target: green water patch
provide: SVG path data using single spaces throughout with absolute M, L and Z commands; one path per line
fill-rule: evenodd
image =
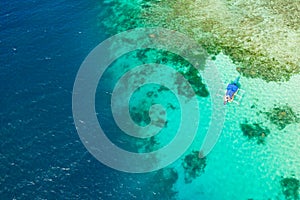
M 281 130 L 285 128 L 287 126 L 294 123 L 299 123 L 300 121 L 300 119 L 298 115 L 294 112 L 290 106 L 286 105 L 278 105 L 280 106 L 275 106 L 274 108 L 267 112 L 265 112 L 266 115 L 270 122 L 276 125 L 279 130 Z
M 299 193 L 300 181 L 297 179 L 293 177 L 288 177 L 290 178 L 282 178 L 282 181 L 281 179 L 280 184 L 282 189 L 282 193 L 284 194 L 286 200 L 299 200 Z
M 257 144 L 264 144 L 265 142 L 265 138 L 270 134 L 270 130 L 268 128 L 262 127 L 258 124 L 257 123 L 251 124 L 243 123 L 239 125 L 242 131 L 244 136 L 248 137 L 248 139 L 255 139 L 257 140 Z
M 198 177 L 205 172 L 204 171 L 204 170 L 206 166 L 206 157 L 200 158 L 199 155 L 199 151 L 191 151 L 193 152 L 187 155 L 186 155 L 182 163 L 182 167 L 184 168 L 184 177 L 185 183 L 191 183 L 193 180 L 194 179 Z

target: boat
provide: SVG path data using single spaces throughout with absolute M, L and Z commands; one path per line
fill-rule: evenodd
M 233 102 L 234 98 L 237 93 L 239 89 L 239 81 L 240 77 L 237 77 L 234 81 L 228 84 L 226 90 L 224 97 L 224 105 L 226 105 L 229 101 L 229 103 Z

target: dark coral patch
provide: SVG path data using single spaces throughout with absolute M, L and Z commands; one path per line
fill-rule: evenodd
M 209 96 L 209 93 L 207 89 L 205 84 L 202 83 L 202 79 L 198 71 L 198 70 L 193 67 L 189 67 L 187 72 L 183 74 L 187 79 L 192 86 L 196 94 L 197 95 L 201 97 L 205 97 Z
M 258 124 L 240 124 L 240 126 L 244 136 L 248 137 L 250 139 L 256 138 L 258 144 L 263 144 L 265 141 L 266 136 L 270 134 L 270 130 L 268 128 L 264 128 L 262 127 Z
M 280 182 L 282 189 L 282 191 L 285 197 L 285 199 L 290 200 L 299 200 L 299 191 L 300 183 L 298 179 L 291 177 L 293 178 L 283 178 Z
M 159 192 L 156 195 L 160 197 L 160 199 L 174 199 L 174 198 L 177 193 L 178 192 L 174 191 L 173 186 L 176 182 L 178 179 L 178 173 L 172 168 L 164 168 L 162 169 L 157 171 L 153 177 L 152 182 L 149 184 L 152 185 L 152 190 Z
M 279 130 L 280 130 L 284 129 L 287 125 L 300 122 L 300 120 L 296 113 L 292 110 L 292 108 L 287 105 L 282 105 L 284 106 L 276 106 L 270 111 L 265 113 L 270 121 L 277 126 Z
M 199 157 L 199 151 L 194 151 L 186 156 L 185 156 L 184 160 L 182 164 L 182 165 L 184 169 L 184 175 L 185 183 L 191 183 L 193 179 L 197 178 L 199 176 L 203 173 L 206 166 L 206 157 L 200 158 Z

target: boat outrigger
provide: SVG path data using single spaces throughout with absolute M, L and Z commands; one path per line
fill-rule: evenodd
M 226 92 L 224 96 L 224 105 L 225 105 L 229 102 L 233 102 L 234 98 L 237 93 L 239 89 L 239 81 L 240 77 L 237 77 L 233 82 L 227 85 Z

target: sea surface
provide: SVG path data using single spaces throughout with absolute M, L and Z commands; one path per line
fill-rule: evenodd
M 116 13 L 122 13 L 122 7 L 115 5 L 113 1 L 103 1 L 37 0 L 17 1 L 1 1 L 0 8 L 0 187 L 0 199 L 185 199 L 223 200 L 232 199 L 299 199 L 299 186 L 290 190 L 296 192 L 289 197 L 285 196 L 282 182 L 284 178 L 300 179 L 300 131 L 300 123 L 287 124 L 283 129 L 270 121 L 267 114 L 276 106 L 288 105 L 296 113 L 300 114 L 300 75 L 294 75 L 288 82 L 278 83 L 241 77 L 240 82 L 244 94 L 238 104 L 233 103 L 226 105 L 226 115 L 223 131 L 213 151 L 195 166 L 202 168 L 194 176 L 184 167 L 187 156 L 199 150 L 200 144 L 209 126 L 211 118 L 211 98 L 205 96 L 199 97 L 200 118 L 198 134 L 193 143 L 179 159 L 162 170 L 149 173 L 126 173 L 107 167 L 91 155 L 82 143 L 77 133 L 72 114 L 72 94 L 74 82 L 78 71 L 85 58 L 99 43 L 112 36 L 113 30 L 120 31 L 120 25 L 112 23 L 109 29 L 101 23 Z M 129 151 L 148 152 L 161 148 L 172 140 L 180 123 L 180 103 L 170 91 L 155 84 L 147 85 L 134 93 L 130 101 L 131 116 L 134 122 L 143 126 L 147 125 L 151 120 L 146 112 L 153 103 L 160 103 L 166 107 L 168 125 L 160 125 L 163 131 L 153 140 L 137 140 L 123 134 L 114 121 L 110 108 L 111 93 L 120 76 L 129 70 L 141 64 L 157 62 L 161 54 L 150 51 L 143 54 L 147 58 L 142 61 L 136 52 L 124 56 L 110 66 L 99 83 L 96 96 L 96 108 L 98 120 L 111 140 L 117 145 Z M 235 65 L 229 57 L 221 53 L 210 60 L 219 70 L 221 80 L 225 85 L 239 76 Z M 243 135 L 241 124 L 256 124 L 270 131 L 261 145 L 257 138 L 250 139 Z M 165 64 L 177 69 L 179 64 L 170 59 Z M 138 80 L 146 79 L 147 75 L 134 77 Z M 122 106 L 126 103 L 119 99 L 118 104 Z M 128 10 L 124 10 L 124 17 Z

